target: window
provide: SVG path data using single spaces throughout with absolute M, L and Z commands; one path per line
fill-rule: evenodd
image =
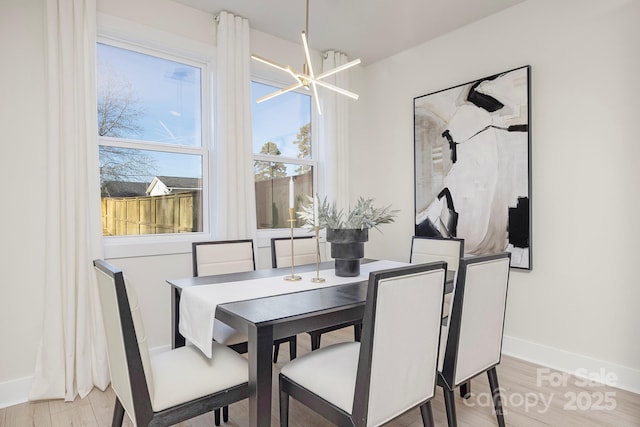
M 289 228 L 289 182 L 293 177 L 294 185 L 294 210 L 299 211 L 301 205 L 307 203 L 307 196 L 314 194 L 314 172 L 317 165 L 312 144 L 312 103 L 311 96 L 298 92 L 288 92 L 259 104 L 255 102 L 257 98 L 281 89 L 265 83 L 252 81 L 252 116 L 257 225 L 258 229 Z M 295 226 L 303 225 L 296 222 Z
M 202 190 L 207 181 L 208 150 L 203 135 L 203 78 L 206 74 L 204 64 L 113 42 L 102 42 L 97 44 L 97 111 L 103 234 L 107 236 L 202 232 L 206 191 Z

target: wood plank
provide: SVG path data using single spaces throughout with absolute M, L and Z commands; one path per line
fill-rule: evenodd
M 91 405 L 78 405 L 73 407 L 71 406 L 64 410 L 56 412 L 55 414 L 51 414 L 52 427 L 67 427 L 71 426 L 94 427 L 98 427 L 98 423 L 91 407 Z
M 94 388 L 87 397 L 88 400 L 98 424 L 101 427 L 110 427 L 115 403 L 115 394 L 112 388 L 108 387 L 104 392 L 99 390 L 98 388 Z
M 9 407 L 4 410 L 4 416 L 0 416 L 0 426 L 35 426 L 50 427 L 51 423 L 49 405 L 48 401 L 39 401 L 35 402 L 29 402 Z

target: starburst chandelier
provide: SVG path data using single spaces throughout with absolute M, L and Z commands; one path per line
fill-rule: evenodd
M 288 65 L 282 65 L 253 54 L 251 58 L 270 66 L 281 70 L 291 75 L 295 81 L 295 83 L 259 98 L 255 102 L 260 103 L 280 95 L 297 89 L 303 87 L 307 89 L 312 88 L 318 112 L 322 114 L 319 101 L 317 86 L 321 86 L 341 94 L 357 100 L 359 95 L 324 81 L 325 78 L 352 67 L 361 63 L 360 59 L 354 60 L 322 73 L 318 75 L 314 73 L 310 58 L 308 43 L 309 9 L 309 0 L 306 0 L 306 23 L 305 30 L 301 34 L 305 57 L 305 62 L 303 65 L 303 72 L 299 73 L 294 70 Z

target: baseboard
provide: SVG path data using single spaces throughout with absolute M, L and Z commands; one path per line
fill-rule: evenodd
M 11 406 L 26 402 L 28 399 L 28 395 L 30 390 L 33 377 L 31 376 L 4 382 L 0 382 L 0 408 Z
M 599 382 L 617 388 L 640 394 L 640 370 L 589 357 L 505 335 L 503 341 L 503 354 L 583 378 Z

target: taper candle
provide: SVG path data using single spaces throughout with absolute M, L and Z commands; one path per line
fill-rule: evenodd
M 289 188 L 289 208 L 292 209 L 294 208 L 294 186 L 293 177 L 290 177 Z

